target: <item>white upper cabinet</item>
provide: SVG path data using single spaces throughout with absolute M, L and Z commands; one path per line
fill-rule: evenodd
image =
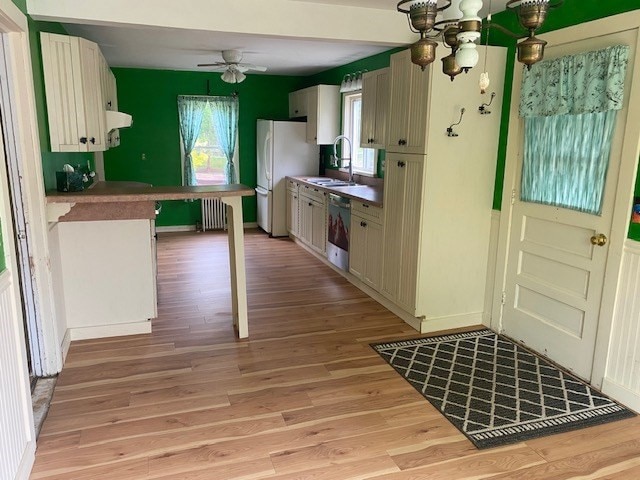
M 304 89 L 289 93 L 289 118 L 307 117 L 307 97 L 308 89 Z
M 51 146 L 52 151 L 67 152 L 102 151 L 106 149 L 105 138 L 105 119 L 101 73 L 102 54 L 95 43 L 76 37 L 46 33 L 41 33 L 43 67 Z
M 386 144 L 386 139 L 387 119 L 389 104 L 389 67 L 374 71 L 363 74 L 362 101 L 361 145 L 361 148 L 369 148 L 384 149 Z
M 420 67 L 412 63 L 410 59 L 410 49 L 391 55 L 390 68 L 390 112 L 388 116 L 387 147 L 387 152 L 426 154 L 426 135 L 428 111 L 429 87 L 432 65 L 428 66 L 426 71 L 422 71 Z
M 101 56 L 100 74 L 101 80 L 101 86 L 103 98 L 103 107 L 105 111 L 118 111 L 116 79 L 113 73 L 109 67 L 105 59 Z M 120 134 L 118 129 L 114 129 L 106 132 L 106 140 L 107 148 L 117 147 L 120 143 Z
M 340 94 L 338 86 L 330 85 L 318 85 L 289 93 L 289 118 L 307 117 L 307 143 L 322 145 L 332 144 L 335 137 L 339 135 L 340 119 Z

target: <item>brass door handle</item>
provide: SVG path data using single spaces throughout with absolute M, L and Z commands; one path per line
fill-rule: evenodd
M 604 234 L 600 233 L 600 234 L 593 235 L 590 240 L 593 245 L 598 246 L 605 246 L 608 241 L 608 237 Z

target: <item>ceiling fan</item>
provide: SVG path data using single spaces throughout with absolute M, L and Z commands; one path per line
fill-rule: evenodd
M 225 50 L 221 52 L 223 60 L 222 62 L 218 62 L 206 64 L 198 64 L 199 67 L 216 67 L 219 69 L 225 69 L 221 77 L 224 82 L 229 83 L 239 83 L 245 80 L 246 76 L 243 72 L 252 71 L 256 71 L 263 72 L 267 70 L 267 67 L 244 63 L 241 63 L 242 59 L 242 51 L 235 49 L 231 50 Z

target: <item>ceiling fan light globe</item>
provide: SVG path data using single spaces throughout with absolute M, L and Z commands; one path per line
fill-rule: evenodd
M 240 83 L 244 81 L 246 79 L 246 75 L 241 72 L 242 71 L 237 70 L 235 73 L 235 77 L 236 83 Z
M 229 83 L 236 83 L 236 76 L 234 72 L 230 70 L 225 70 L 222 75 L 221 77 L 224 82 Z

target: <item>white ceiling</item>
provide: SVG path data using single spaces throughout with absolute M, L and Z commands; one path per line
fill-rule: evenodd
M 61 22 L 70 34 L 80 36 L 98 43 L 110 66 L 202 71 L 196 64 L 221 61 L 221 50 L 240 49 L 245 53 L 242 61 L 268 67 L 267 74 L 284 75 L 309 75 L 358 60 L 383 51 L 412 42 L 416 35 L 410 33 L 406 20 L 396 9 L 397 1 L 390 0 L 261 0 L 260 8 L 268 5 L 273 8 L 255 15 L 267 17 L 273 11 L 275 15 L 256 28 L 256 19 L 247 16 L 258 5 L 250 0 L 230 0 L 202 3 L 206 0 L 183 0 L 164 4 L 161 10 L 155 2 L 155 11 L 149 11 L 144 0 L 137 0 L 140 12 L 124 12 L 126 8 L 118 9 L 118 0 L 108 2 L 89 0 L 28 0 L 28 10 L 33 18 Z M 183 22 L 181 10 L 172 10 L 172 3 L 179 5 L 187 12 L 217 6 L 225 19 L 208 18 L 193 18 L 193 23 Z M 507 0 L 492 0 L 492 12 L 502 11 Z M 114 7 L 101 13 L 90 13 L 91 4 L 95 4 L 94 11 L 106 3 Z M 482 16 L 487 14 L 489 2 L 485 0 Z M 371 23 L 371 31 L 366 31 L 367 23 Z M 287 11 L 292 11 L 292 18 L 287 18 Z M 351 36 L 349 24 L 354 31 Z M 203 9 L 203 17 L 208 13 Z

